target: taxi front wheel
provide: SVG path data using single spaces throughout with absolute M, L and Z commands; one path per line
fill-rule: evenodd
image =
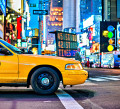
M 38 94 L 51 94 L 55 92 L 58 88 L 60 83 L 60 81 L 59 77 L 57 73 L 54 69 L 47 67 L 44 67 L 37 69 L 33 74 L 31 78 L 31 85 L 34 91 Z

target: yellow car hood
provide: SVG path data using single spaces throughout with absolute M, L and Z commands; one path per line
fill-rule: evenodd
M 23 54 L 19 55 L 19 57 L 29 59 L 27 58 L 32 59 L 28 61 L 32 61 L 34 59 L 37 61 L 43 60 L 44 58 L 44 61 L 52 60 L 58 60 L 64 62 L 62 61 L 67 62 L 78 63 L 80 62 L 72 59 L 62 57 L 54 56 L 38 55 L 26 54 Z M 40 59 L 41 60 L 36 60 L 36 59 Z M 48 60 L 46 60 L 46 59 L 47 59 Z
M 53 56 L 39 55 L 25 54 L 21 54 L 17 56 L 19 57 L 19 63 L 33 65 L 33 66 L 42 65 L 52 65 L 53 66 L 62 69 L 60 68 L 65 69 L 65 65 L 67 64 L 74 63 L 80 63 L 80 62 L 75 60 L 61 57 Z

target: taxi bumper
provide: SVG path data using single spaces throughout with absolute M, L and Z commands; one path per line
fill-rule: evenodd
M 64 70 L 66 71 L 62 72 L 63 80 L 63 85 L 75 85 L 84 83 L 85 81 L 89 76 L 88 72 L 85 70 Z

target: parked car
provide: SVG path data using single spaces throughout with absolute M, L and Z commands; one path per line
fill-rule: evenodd
M 88 72 L 84 70 L 80 62 L 75 60 L 64 58 L 52 56 L 39 55 L 27 54 L 22 54 L 21 50 L 8 43 L 3 40 L 0 40 L 0 86 L 25 86 L 29 88 L 30 84 L 31 85 L 34 91 L 39 94 L 49 94 L 54 93 L 58 88 L 61 80 L 63 84 L 64 85 L 72 85 L 81 84 L 85 82 L 85 81 L 88 77 Z

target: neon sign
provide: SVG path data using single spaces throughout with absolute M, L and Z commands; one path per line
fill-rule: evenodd
M 22 26 L 21 21 L 22 21 L 22 17 L 21 16 L 17 18 L 17 39 L 21 39 L 22 38 L 21 36 L 22 32 L 21 34 L 22 30 Z

